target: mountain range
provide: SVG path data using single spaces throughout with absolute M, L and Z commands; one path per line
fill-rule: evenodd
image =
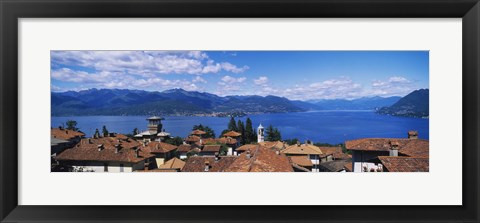
M 381 108 L 377 112 L 381 114 L 385 114 L 398 116 L 411 117 L 429 117 L 429 89 L 420 89 L 412 92 L 399 100 L 391 106 Z
M 377 110 L 381 108 L 390 106 L 401 100 L 401 97 L 390 97 L 386 98 L 378 97 L 369 97 L 351 100 L 340 99 L 308 101 L 290 100 L 284 97 L 272 96 L 259 96 L 255 95 L 245 96 L 220 96 L 208 93 L 195 91 L 186 91 L 182 89 L 173 89 L 160 92 L 154 92 L 139 90 L 117 89 L 94 89 L 78 91 L 56 92 L 51 92 L 51 112 L 52 116 L 109 115 L 214 115 L 218 116 L 225 115 L 237 115 L 267 113 L 299 112 L 315 110 Z

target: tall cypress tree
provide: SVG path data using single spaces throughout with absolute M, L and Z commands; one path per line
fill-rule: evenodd
M 109 133 L 105 125 L 102 127 L 102 132 L 104 137 L 108 137 L 109 135 Z
M 228 125 L 228 130 L 231 131 L 238 131 L 238 128 L 237 128 L 235 120 L 233 116 L 232 115 L 230 121 Z
M 245 136 L 245 143 L 248 144 L 253 143 L 251 142 L 256 142 L 256 138 L 255 140 L 256 135 L 252 125 L 252 122 L 250 118 L 248 118 L 246 119 Z
M 270 124 L 265 130 L 265 141 L 274 141 L 275 135 L 274 129 L 272 125 Z
M 245 144 L 246 140 L 245 132 L 245 128 L 244 123 L 240 120 L 238 120 L 238 122 L 237 127 L 240 134 L 241 134 L 240 138 L 240 142 L 243 146 Z

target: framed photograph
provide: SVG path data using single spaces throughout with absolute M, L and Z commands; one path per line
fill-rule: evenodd
M 0 117 L 1 191 L 0 214 L 2 222 L 50 221 L 83 222 L 101 221 L 130 222 L 213 222 L 245 221 L 260 222 L 294 221 L 303 222 L 363 222 L 367 221 L 430 222 L 478 222 L 479 184 L 478 122 L 479 52 L 479 6 L 477 1 L 334 1 L 161 1 L 39 1 L 1 1 L 1 108 Z

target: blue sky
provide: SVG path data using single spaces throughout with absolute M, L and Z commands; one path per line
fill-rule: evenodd
M 296 100 L 337 99 L 350 99 L 374 96 L 403 96 L 414 90 L 429 87 L 429 51 L 51 51 L 51 85 L 52 91 L 82 90 L 92 88 L 137 89 L 151 91 L 161 91 L 174 88 L 181 88 L 191 91 L 207 92 L 223 96 L 228 95 L 274 95 Z

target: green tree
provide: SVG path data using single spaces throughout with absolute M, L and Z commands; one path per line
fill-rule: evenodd
M 283 141 L 289 145 L 293 145 L 295 144 L 300 140 L 298 138 L 295 138 L 291 139 L 287 139 Z
M 94 137 L 95 138 L 99 138 L 100 136 L 98 128 L 95 130 Z
M 238 127 L 238 131 L 241 135 L 240 138 L 240 142 L 243 146 L 245 144 L 246 140 L 246 135 L 245 135 L 246 133 L 244 123 L 240 120 L 238 120 L 237 129 Z
M 195 150 L 191 150 L 186 153 L 187 157 L 188 158 L 192 156 L 198 155 L 198 151 L 197 153 Z
M 72 120 L 67 120 L 66 123 L 66 127 L 67 125 L 66 129 L 74 131 L 78 131 L 80 130 L 76 127 L 78 123 L 76 122 L 78 121 Z
M 183 139 L 180 137 L 176 136 L 176 137 L 166 139 L 165 142 L 166 143 L 173 145 L 179 146 L 183 144 Z
M 268 141 L 280 141 L 281 139 L 281 135 L 280 131 L 276 128 L 275 128 L 271 125 L 269 125 L 266 129 L 265 131 L 266 135 L 265 140 Z
M 228 151 L 228 146 L 225 144 L 221 144 L 221 149 L 220 147 L 219 154 L 220 156 L 224 156 L 227 155 Z
M 236 122 L 233 116 L 232 115 L 228 125 L 228 130 L 231 131 L 238 131 L 238 129 L 236 125 Z
M 253 128 L 252 122 L 250 118 L 248 118 L 246 119 L 245 134 L 245 144 L 249 144 L 257 141 L 256 136 L 255 130 Z
M 109 132 L 106 127 L 105 124 L 102 128 L 102 133 L 104 137 L 108 137 L 109 136 Z

